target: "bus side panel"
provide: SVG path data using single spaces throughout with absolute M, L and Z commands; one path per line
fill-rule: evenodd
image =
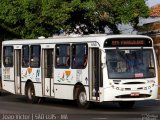
M 41 97 L 42 97 L 42 84 L 40 83 L 33 83 L 35 90 L 35 95 Z
M 66 85 L 58 84 L 60 85 L 56 84 L 55 84 L 54 88 L 55 92 L 55 98 L 66 99 L 73 100 L 73 92 L 74 86 L 72 85 Z
M 21 81 L 26 82 L 27 80 L 31 80 L 33 82 L 41 83 L 41 68 L 33 68 L 29 67 L 27 68 L 22 68 L 21 73 Z
M 14 81 L 3 81 L 2 85 L 3 83 L 3 90 L 5 90 L 11 93 L 15 94 L 15 85 Z
M 78 83 L 80 84 L 88 87 L 89 82 L 88 79 L 88 67 L 87 65 L 85 69 L 55 69 L 54 72 L 54 86 L 55 98 L 68 99 L 73 100 L 73 94 L 75 93 L 73 93 L 75 85 Z M 87 98 L 89 101 L 89 92 L 88 88 L 84 88 L 86 89 L 86 93 L 88 97 Z
M 33 83 L 35 91 L 35 95 L 41 97 L 42 97 L 42 84 L 40 83 Z M 21 84 L 22 88 L 21 86 L 22 95 L 25 95 L 25 88 L 26 82 L 21 82 Z
M 15 94 L 15 89 L 14 74 L 14 69 L 9 67 L 6 67 L 2 66 L 2 88 L 7 91 L 12 93 Z
M 39 68 L 22 68 L 21 71 L 21 87 L 22 95 L 25 95 L 25 87 L 26 83 L 28 80 L 33 82 L 34 87 L 35 91 L 35 95 L 38 96 L 42 96 L 42 90 L 41 75 L 41 69 Z
M 21 82 L 21 94 L 24 95 L 25 95 L 25 86 L 26 82 Z

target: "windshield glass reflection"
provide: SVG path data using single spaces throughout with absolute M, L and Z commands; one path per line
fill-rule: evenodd
M 148 78 L 155 77 L 155 69 L 153 55 L 153 51 L 150 49 L 137 49 L 133 50 L 129 49 L 124 50 L 116 49 L 108 50 L 107 48 L 106 52 L 106 56 L 107 60 L 106 62 L 108 67 L 108 72 L 109 78 L 125 78 L 123 79 L 132 78 Z

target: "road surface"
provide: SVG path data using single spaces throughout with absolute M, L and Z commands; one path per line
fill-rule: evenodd
M 0 120 L 160 120 L 160 101 L 156 100 L 148 101 L 142 101 L 136 102 L 135 106 L 131 109 L 123 109 L 119 107 L 117 103 L 108 102 L 99 104 L 95 104 L 93 108 L 91 109 L 81 109 L 76 106 L 75 102 L 71 101 L 66 101 L 54 99 L 47 98 L 44 103 L 40 104 L 30 104 L 26 102 L 26 100 L 25 96 L 21 96 L 15 95 L 5 92 L 0 97 Z

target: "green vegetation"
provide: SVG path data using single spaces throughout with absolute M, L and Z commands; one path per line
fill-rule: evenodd
M 146 4 L 144 0 L 0 0 L 0 28 L 5 29 L 13 34 L 21 37 L 19 38 L 35 38 L 39 36 L 43 36 L 48 37 L 54 34 L 58 33 L 58 31 L 63 30 L 68 33 L 74 32 L 83 32 L 84 34 L 100 32 L 100 33 L 104 33 L 104 28 L 106 25 L 114 32 L 112 33 L 118 34 L 119 30 L 117 29 L 117 25 L 123 23 L 128 24 L 126 23 L 131 23 L 135 29 L 137 25 L 139 17 L 147 17 L 149 13 L 149 9 Z M 75 30 L 78 25 L 80 30 L 80 31 Z

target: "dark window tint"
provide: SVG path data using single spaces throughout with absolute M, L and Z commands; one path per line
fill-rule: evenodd
M 44 77 L 47 78 L 52 78 L 53 76 L 53 49 L 45 49 L 44 52 Z
M 34 68 L 40 67 L 40 59 L 41 47 L 38 45 L 33 45 L 29 48 L 31 49 L 31 53 L 30 66 Z
M 59 68 L 69 68 L 70 64 L 70 45 L 68 44 L 64 44 L 60 45 L 56 45 L 56 67 Z
M 87 63 L 88 49 L 87 44 L 75 44 L 73 45 L 72 46 L 72 68 L 77 69 L 82 69 L 86 67 Z
M 22 47 L 22 67 L 29 67 L 29 47 L 30 46 L 26 45 Z
M 108 72 L 109 78 L 116 79 L 132 79 L 137 78 L 135 79 L 146 78 L 151 78 L 155 77 L 155 65 L 154 61 L 153 50 L 151 49 L 115 49 L 106 49 L 106 54 L 107 62 L 106 60 Z
M 3 63 L 5 67 L 13 67 L 13 47 L 11 46 L 5 46 L 3 50 L 4 50 L 3 53 Z

